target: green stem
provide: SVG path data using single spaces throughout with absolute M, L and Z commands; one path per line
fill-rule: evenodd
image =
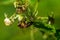
M 33 26 L 31 28 L 31 40 L 34 40 L 34 37 Z

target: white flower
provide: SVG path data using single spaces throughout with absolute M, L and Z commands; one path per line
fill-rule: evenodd
M 13 19 L 17 19 L 18 17 L 18 21 L 22 21 L 23 17 L 22 15 L 15 15 L 17 16 Z
M 48 23 L 49 24 L 51 24 L 50 20 Z
M 16 6 L 17 2 L 14 2 L 14 6 L 16 9 Z
M 5 18 L 4 21 L 5 25 L 8 26 L 12 23 L 11 22 L 9 18 Z

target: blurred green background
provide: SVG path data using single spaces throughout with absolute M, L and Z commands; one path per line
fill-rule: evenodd
M 4 14 L 5 13 L 9 14 L 8 15 L 9 18 L 14 12 L 15 14 L 15 9 L 13 3 L 15 0 L 0 0 L 0 40 L 43 40 L 42 35 L 39 31 L 38 31 L 34 33 L 34 37 L 35 38 L 31 39 L 30 30 L 29 28 L 23 29 L 25 31 L 21 31 L 23 30 L 17 27 L 17 25 L 18 21 L 16 19 L 15 23 L 11 24 L 13 25 L 8 26 L 8 27 L 4 25 L 4 17 L 5 19 Z M 54 12 L 55 18 L 55 24 L 54 24 L 56 28 L 56 29 L 60 29 L 60 0 L 39 0 L 38 8 L 39 16 L 44 16 L 42 17 L 49 16 L 47 15 L 51 13 L 52 10 Z M 32 4 L 36 3 L 37 0 L 31 0 L 31 4 Z

